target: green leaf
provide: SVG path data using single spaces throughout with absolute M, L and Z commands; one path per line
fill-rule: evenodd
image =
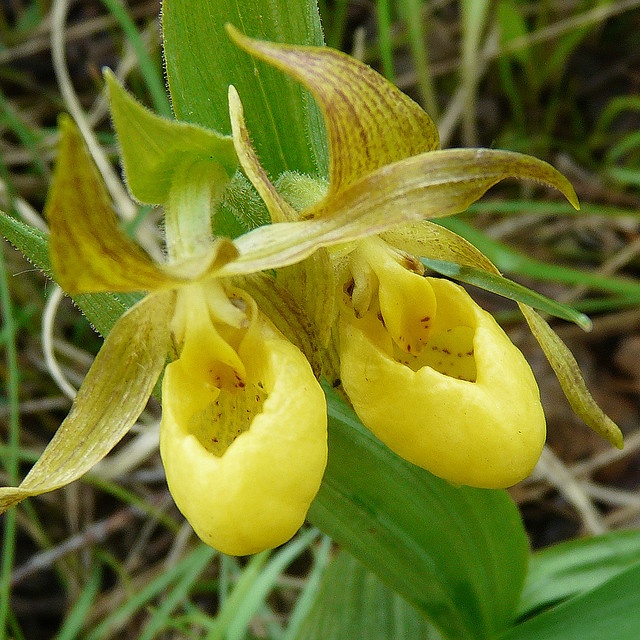
M 640 562 L 640 531 L 617 531 L 608 534 L 586 539 L 573 540 L 555 545 L 533 554 L 519 608 L 519 617 L 523 617 L 567 599 L 595 588 L 627 569 L 634 564 Z
M 230 23 L 249 36 L 272 41 L 311 45 L 322 45 L 322 31 L 315 3 L 304 0 L 272 0 L 265 6 L 234 0 L 164 0 L 162 14 L 165 62 L 173 109 L 178 119 L 198 124 L 223 133 L 230 133 L 227 98 L 228 86 L 233 83 L 243 100 L 249 129 L 263 165 L 275 177 L 286 170 L 325 175 L 327 170 L 327 156 L 323 125 L 316 105 L 305 91 L 281 72 L 255 60 L 232 43 L 224 28 L 225 23 Z
M 193 124 L 166 119 L 155 114 L 142 105 L 122 87 L 113 74 L 107 69 L 105 75 L 109 96 L 111 113 L 118 138 L 126 181 L 133 196 L 141 202 L 149 204 L 164 204 L 168 197 L 172 179 L 178 165 L 191 164 L 198 160 L 208 160 L 222 167 L 230 178 L 238 165 L 232 138 Z
M 637 640 L 640 627 L 640 612 L 638 590 L 640 583 L 640 563 L 636 563 L 629 568 L 592 590 L 575 597 L 516 626 L 499 636 L 499 640 L 566 640 L 570 639 L 589 640 Z
M 438 640 L 442 637 L 424 617 L 352 556 L 342 550 L 334 559 L 324 575 L 313 606 L 299 629 L 298 637 L 307 640 L 403 640 L 412 638 L 423 640 Z
M 517 509 L 506 492 L 453 486 L 400 459 L 363 427 L 350 409 L 332 391 L 326 390 L 329 401 L 329 461 L 322 487 L 309 512 L 310 520 L 347 549 L 394 590 L 426 615 L 446 637 L 458 640 L 487 638 L 506 628 L 512 621 L 526 571 L 528 543 Z
M 520 284 L 498 275 L 494 274 L 469 266 L 460 265 L 452 262 L 422 258 L 423 265 L 440 274 L 483 289 L 502 296 L 525 304 L 559 318 L 573 322 L 586 331 L 591 329 L 592 323 L 587 316 L 575 310 L 569 306 L 553 300 Z

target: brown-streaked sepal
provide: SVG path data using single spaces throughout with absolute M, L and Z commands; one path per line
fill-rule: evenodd
M 330 192 L 335 193 L 367 174 L 395 161 L 439 148 L 438 132 L 432 120 L 419 105 L 366 65 L 343 53 L 326 47 L 307 47 L 279 44 L 252 39 L 242 34 L 229 24 L 226 30 L 237 44 L 253 55 L 268 62 L 302 83 L 314 96 L 323 114 L 328 137 L 330 164 L 329 170 Z
M 71 294 L 103 292 L 146 291 L 172 286 L 177 281 L 160 269 L 120 228 L 105 187 L 77 128 L 69 116 L 60 116 L 61 139 L 56 169 L 45 210 L 50 228 L 50 250 L 52 266 L 56 280 L 65 291 Z

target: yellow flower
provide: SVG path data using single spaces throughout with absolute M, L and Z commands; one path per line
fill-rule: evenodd
M 545 439 L 545 421 L 535 380 L 525 359 L 487 312 L 482 311 L 460 287 L 438 279 L 425 279 L 417 256 L 456 263 L 500 275 L 492 263 L 465 239 L 426 220 L 459 213 L 504 177 L 527 179 L 557 187 L 576 208 L 577 198 L 569 182 L 548 164 L 526 155 L 497 150 L 477 149 L 440 150 L 436 126 L 421 108 L 371 69 L 341 53 L 325 48 L 301 47 L 252 40 L 228 26 L 229 34 L 241 47 L 301 82 L 314 96 L 324 116 L 329 150 L 329 184 L 323 197 L 302 205 L 296 213 L 270 182 L 250 144 L 239 100 L 232 90 L 230 100 L 232 124 L 239 162 L 267 205 L 273 220 L 291 221 L 254 231 L 237 246 L 254 247 L 260 239 L 266 256 L 304 227 L 306 231 L 296 246 L 299 260 L 326 246 L 342 300 L 338 334 L 339 380 L 363 423 L 402 457 L 454 482 L 482 487 L 506 487 L 528 476 L 539 456 Z M 575 411 L 591 427 L 620 447 L 623 439 L 618 428 L 595 404 L 568 349 L 530 306 L 519 304 Z M 337 380 L 338 372 L 331 369 L 332 357 L 324 374 Z
M 545 440 L 545 421 L 537 386 L 529 365 L 489 313 L 481 309 L 460 286 L 439 278 L 426 278 L 403 265 L 409 261 L 378 238 L 362 241 L 352 255 L 354 279 L 342 310 L 340 322 L 340 371 L 342 384 L 362 422 L 400 456 L 454 483 L 489 488 L 501 488 L 515 484 L 530 473 L 538 459 Z
M 186 146 L 196 137 L 204 147 L 193 157 L 180 155 L 180 181 L 167 179 L 165 186 L 154 183 L 152 193 L 165 188 L 168 201 L 179 209 L 167 213 L 167 230 L 170 260 L 164 265 L 154 264 L 119 228 L 105 191 L 78 132 L 70 120 L 63 117 L 58 164 L 47 207 L 52 265 L 58 281 L 68 293 L 148 291 L 113 327 L 81 387 L 69 415 L 20 487 L 0 489 L 0 511 L 25 498 L 56 489 L 80 477 L 113 448 L 139 417 L 172 350 L 179 356 L 166 369 L 163 385 L 163 414 L 161 426 L 161 451 L 169 485 L 179 507 L 205 542 L 224 552 L 242 556 L 284 543 L 298 530 L 321 483 L 327 456 L 327 418 L 325 397 L 305 356 L 270 323 L 250 296 L 221 275 L 223 268 L 239 256 L 231 241 L 211 238 L 209 206 L 216 181 L 228 181 L 234 169 L 232 141 L 210 132 L 193 131 L 190 126 L 161 122 L 158 126 L 180 126 Z M 116 109 L 132 106 L 114 85 Z M 198 219 L 198 204 L 203 204 L 204 221 Z M 140 185 L 130 185 L 135 195 Z
M 203 541 L 227 554 L 244 555 L 282 544 L 298 530 L 315 495 L 326 464 L 326 410 L 325 397 L 306 359 L 260 312 L 252 299 L 240 290 L 233 291 L 231 301 L 245 310 L 240 326 L 231 326 L 215 318 L 215 309 L 208 304 L 209 284 L 197 284 L 182 289 L 177 296 L 185 315 L 174 319 L 174 334 L 184 333 L 184 344 L 180 358 L 167 366 L 163 382 L 163 412 L 160 447 L 169 487 L 176 503 Z

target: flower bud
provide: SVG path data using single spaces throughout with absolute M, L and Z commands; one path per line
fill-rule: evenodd
M 422 277 L 403 268 L 387 254 L 372 264 L 378 280 L 378 297 L 373 299 L 366 313 L 357 315 L 349 303 L 343 306 L 340 321 L 340 353 L 342 385 L 359 417 L 371 431 L 401 457 L 453 483 L 488 488 L 508 487 L 525 478 L 536 464 L 545 440 L 545 421 L 538 388 L 528 363 L 490 314 L 479 307 L 463 288 L 447 280 Z M 403 340 L 402 336 L 414 336 L 413 340 Z
M 182 327 L 176 327 L 176 334 L 184 336 L 180 358 L 167 366 L 163 383 L 163 411 L 160 448 L 169 487 L 177 505 L 203 542 L 229 555 L 247 555 L 282 544 L 292 537 L 304 521 L 309 506 L 319 489 L 327 458 L 327 414 L 324 394 L 303 354 L 282 336 L 258 310 L 252 299 L 245 292 L 236 292 L 236 306 L 246 307 L 246 326 L 232 326 L 219 321 L 203 294 L 206 284 L 187 288 L 178 302 Z

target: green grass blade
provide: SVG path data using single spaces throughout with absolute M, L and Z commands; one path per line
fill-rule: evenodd
M 207 636 L 207 640 L 242 640 L 245 636 L 250 621 L 264 603 L 267 596 L 282 573 L 292 561 L 304 551 L 318 536 L 318 530 L 310 530 L 297 537 L 283 547 L 272 556 L 268 563 L 263 564 L 269 558 L 267 553 L 264 558 L 250 562 L 250 570 L 245 569 L 231 594 L 216 619 L 216 623 Z
M 138 59 L 139 67 L 152 99 L 154 108 L 157 113 L 171 119 L 173 115 L 161 71 L 151 57 L 131 17 L 123 4 L 115 0 L 101 0 L 119 24 L 130 43 Z
M 183 572 L 173 588 L 162 602 L 140 636 L 138 640 L 152 640 L 163 628 L 167 627 L 174 610 L 185 600 L 190 590 L 203 571 L 207 569 L 208 564 L 217 553 L 213 548 L 202 545 L 188 557 L 189 563 L 183 563 Z
M 171 585 L 174 581 L 178 581 L 185 574 L 191 575 L 195 572 L 202 570 L 215 554 L 214 550 L 205 545 L 200 545 L 181 561 L 161 574 L 128 599 L 117 609 L 109 615 L 87 635 L 87 640 L 101 640 L 106 637 L 111 637 L 115 630 L 122 628 L 128 620 Z
M 440 274 L 483 289 L 512 300 L 526 304 L 538 310 L 574 323 L 586 331 L 590 330 L 592 326 L 591 320 L 587 316 L 564 304 L 553 300 L 520 284 L 503 277 L 469 266 L 462 266 L 452 262 L 422 258 L 422 263 L 427 267 Z
M 424 108 L 434 121 L 439 121 L 439 109 L 426 45 L 427 39 L 425 31 L 425 20 L 422 14 L 422 10 L 424 3 L 419 0 L 403 0 L 398 3 L 398 8 L 402 15 L 407 27 L 411 52 L 415 68 L 420 96 Z
M 381 58 L 383 74 L 389 81 L 395 83 L 394 56 L 392 39 L 391 34 L 391 6 L 389 0 L 377 0 L 376 7 L 376 11 L 378 26 L 378 40 Z
M 96 565 L 79 597 L 70 611 L 57 635 L 55 636 L 55 640 L 73 640 L 80 637 L 86 617 L 95 601 L 101 586 L 102 574 L 101 565 Z
M 289 617 L 287 628 L 281 640 L 297 640 L 302 637 L 301 632 L 301 628 L 304 622 L 312 608 L 319 592 L 322 577 L 330 560 L 330 554 L 332 545 L 332 541 L 328 536 L 324 536 L 315 555 L 313 567 L 306 578 L 304 587 L 298 597 L 294 608 Z
M 596 290 L 604 291 L 621 296 L 637 296 L 640 291 L 640 284 L 633 281 L 615 277 L 608 277 L 559 265 L 545 263 L 532 258 L 502 243 L 492 239 L 466 222 L 458 218 L 439 219 L 438 223 L 464 237 L 484 253 L 501 271 L 544 281 L 559 282 L 571 285 L 585 285 Z
M 250 591 L 251 591 L 271 553 L 269 550 L 256 555 L 252 556 L 248 563 L 244 568 L 231 594 L 226 598 L 222 607 L 207 635 L 205 640 L 223 640 L 225 637 L 229 628 L 236 616 L 236 610 L 240 607 Z
M 0 89 L 0 122 L 15 134 L 22 144 L 29 152 L 34 166 L 38 173 L 43 176 L 48 176 L 49 173 L 42 159 L 42 151 L 39 147 L 40 139 L 30 128 L 25 125 L 15 112 L 14 108 L 7 99 Z
M 464 91 L 465 103 L 462 122 L 465 146 L 477 146 L 476 115 L 476 91 L 479 80 L 478 71 L 481 58 L 480 53 L 481 41 L 485 28 L 490 4 L 490 0 L 461 0 L 462 34 L 461 83 Z
M 3 457 L 3 465 L 9 482 L 15 486 L 18 482 L 19 440 L 19 375 L 16 339 L 16 328 L 14 320 L 14 311 L 9 286 L 9 276 L 5 260 L 4 247 L 0 249 L 0 306 L 4 323 L 6 368 L 7 372 L 6 395 L 9 408 L 7 453 Z M 15 555 L 17 530 L 15 509 L 5 515 L 3 530 L 2 555 L 0 566 L 0 639 L 4 640 L 7 636 L 10 612 L 11 578 Z

